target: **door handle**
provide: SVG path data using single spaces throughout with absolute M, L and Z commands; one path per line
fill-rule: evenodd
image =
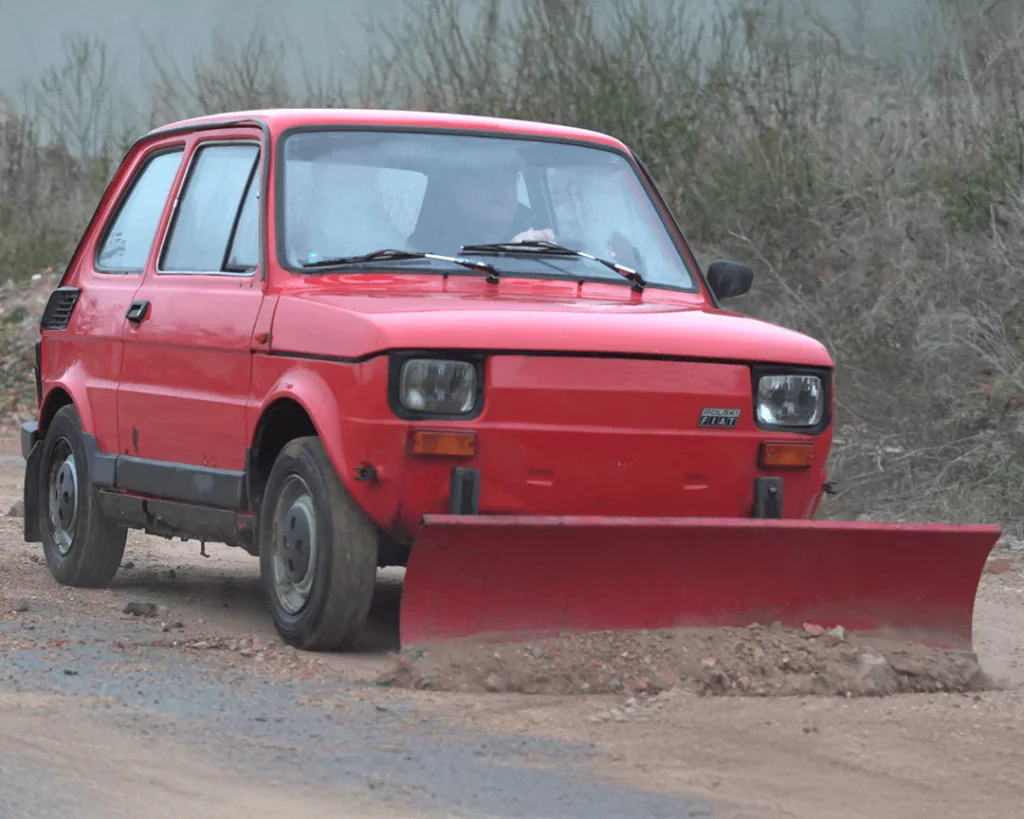
M 141 323 L 148 313 L 150 305 L 149 301 L 134 301 L 128 308 L 125 315 L 128 321 L 138 324 Z

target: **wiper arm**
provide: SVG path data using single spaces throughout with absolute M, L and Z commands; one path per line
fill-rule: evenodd
M 615 262 L 598 257 L 580 250 L 569 248 L 547 241 L 525 241 L 521 242 L 506 242 L 466 245 L 460 249 L 465 253 L 512 253 L 524 251 L 530 254 L 585 258 L 602 264 L 630 281 L 635 292 L 642 292 L 647 283 L 638 271 Z
M 447 262 L 480 272 L 486 273 L 488 282 L 495 283 L 499 282 L 500 270 L 496 267 L 488 263 L 479 261 L 423 252 L 401 250 L 386 248 L 365 254 L 341 257 L 330 257 L 302 264 L 304 269 L 312 269 L 387 261 L 400 261 L 414 259 L 429 259 Z

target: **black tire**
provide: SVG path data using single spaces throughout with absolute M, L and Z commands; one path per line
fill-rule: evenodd
M 309 436 L 290 441 L 276 458 L 268 478 L 260 512 L 258 531 L 261 577 L 278 633 L 287 644 L 306 650 L 344 650 L 352 647 L 365 628 L 376 581 L 378 531 L 343 487 L 318 436 Z
M 61 584 L 74 587 L 101 588 L 108 586 L 119 568 L 125 549 L 127 529 L 103 515 L 98 504 L 97 489 L 92 485 L 80 418 L 73 404 L 60 409 L 49 424 L 43 442 L 39 468 L 38 503 L 39 527 L 46 562 L 53 577 Z

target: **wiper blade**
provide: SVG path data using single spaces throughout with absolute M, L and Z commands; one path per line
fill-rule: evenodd
M 365 254 L 341 257 L 330 257 L 302 264 L 304 269 L 311 269 L 351 265 L 384 261 L 401 261 L 413 259 L 431 259 L 450 263 L 481 272 L 486 273 L 488 282 L 495 283 L 499 282 L 500 271 L 497 267 L 485 262 L 417 251 L 408 251 L 386 248 Z
M 405 251 L 387 248 L 364 254 L 340 257 L 328 257 L 307 262 L 302 265 L 304 269 L 312 269 L 316 268 L 379 261 L 396 261 L 411 259 L 423 258 L 424 254 L 417 252 Z
M 610 260 L 601 258 L 580 250 L 569 248 L 550 242 L 542 241 L 504 242 L 466 245 L 460 249 L 465 253 L 512 253 L 525 251 L 529 254 L 561 256 L 566 257 L 572 256 L 586 258 L 604 265 L 630 281 L 635 292 L 642 292 L 647 283 L 638 271 Z

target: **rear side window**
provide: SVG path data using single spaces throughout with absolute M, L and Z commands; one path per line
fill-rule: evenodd
M 258 146 L 247 144 L 214 144 L 199 148 L 187 176 L 158 270 L 162 272 L 193 273 L 244 272 L 256 266 L 256 253 L 251 244 L 258 235 L 252 223 L 257 220 L 258 212 L 254 179 L 259 151 Z
M 159 153 L 146 161 L 120 203 L 113 219 L 109 222 L 96 257 L 96 269 L 102 272 L 141 273 L 149 256 L 159 221 L 172 185 L 181 163 L 183 148 Z

